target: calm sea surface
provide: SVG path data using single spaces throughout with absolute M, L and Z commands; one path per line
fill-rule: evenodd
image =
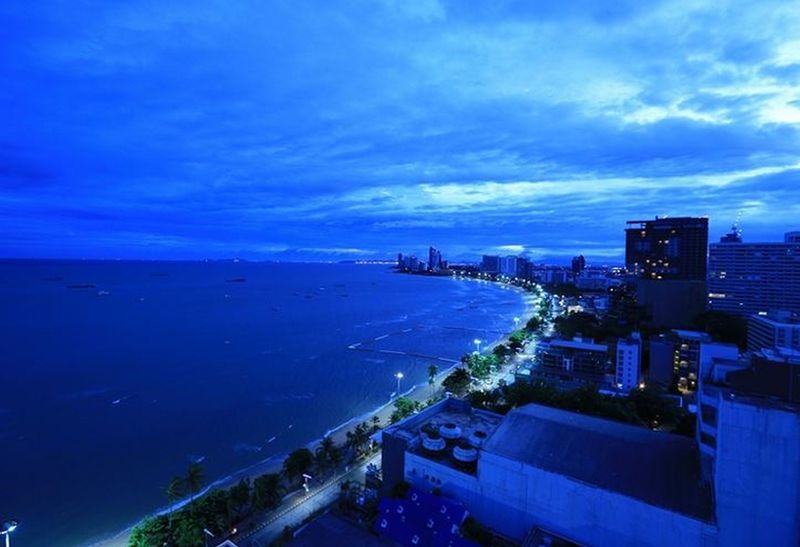
M 402 391 L 425 380 L 430 358 L 399 355 L 381 350 L 455 359 L 472 348 L 472 339 L 495 340 L 513 327 L 512 316 L 522 314 L 525 304 L 517 292 L 478 282 L 395 274 L 386 267 L 345 264 L 290 264 L 211 262 L 0 261 L 0 517 L 14 517 L 23 522 L 13 538 L 18 545 L 41 546 L 85 544 L 119 531 L 166 504 L 163 488 L 173 474 L 183 473 L 191 460 L 202 460 L 208 479 L 221 479 L 238 470 L 303 445 L 344 422 L 386 403 L 396 386 L 394 373 L 404 372 Z M 94 284 L 92 288 L 68 288 L 68 285 Z M 347 349 L 360 341 L 359 350 Z

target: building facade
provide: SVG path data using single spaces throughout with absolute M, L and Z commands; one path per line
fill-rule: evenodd
M 708 302 L 710 309 L 744 316 L 778 310 L 785 310 L 800 315 L 800 239 L 793 232 L 785 235 L 784 242 L 764 243 L 744 243 L 741 238 L 724 238 L 718 243 L 711 244 L 709 250 Z
M 800 360 L 788 361 L 777 360 L 768 354 L 755 356 L 751 362 L 734 366 L 715 360 L 703 365 L 698 394 L 697 432 L 696 437 L 701 456 L 702 469 L 713 485 L 716 519 L 719 524 L 719 545 L 800 545 L 800 420 L 800 388 L 793 393 L 784 389 L 793 383 L 781 374 L 789 371 L 799 380 Z
M 615 366 L 615 386 L 619 389 L 627 392 L 637 387 L 641 380 L 642 339 L 639 333 L 636 332 L 626 339 L 621 339 L 616 343 Z
M 552 380 L 564 383 L 583 383 L 590 382 L 599 385 L 604 385 L 611 370 L 608 346 L 604 344 L 597 344 L 590 340 L 577 336 L 571 340 L 556 339 L 543 341 L 538 344 L 536 350 L 536 365 L 532 374 L 532 379 Z
M 748 327 L 747 331 L 748 341 L 747 349 L 752 352 L 772 348 L 784 348 L 795 351 L 800 352 L 800 318 L 783 311 L 776 311 L 764 315 L 758 314 L 751 315 L 748 319 Z
M 499 274 L 501 265 L 499 256 L 489 255 L 483 255 L 481 263 L 481 272 L 491 274 Z
M 708 219 L 688 217 L 664 218 L 656 217 L 656 220 L 638 221 L 628 221 L 626 228 L 626 267 L 636 278 L 654 280 L 705 280 L 707 271 Z
M 716 546 L 717 530 L 712 520 L 712 501 L 708 491 L 701 485 L 693 440 L 538 405 L 521 406 L 504 417 L 469 408 L 464 402 L 448 399 L 382 432 L 385 492 L 402 480 L 421 490 L 434 491 L 463 503 L 478 522 L 521 544 L 534 528 L 544 528 L 579 545 L 645 545 Z M 477 431 L 484 435 L 476 440 Z
M 691 392 L 696 391 L 699 372 L 704 364 L 710 363 L 714 359 L 737 360 L 739 353 L 736 345 L 714 342 L 708 333 L 682 330 L 674 330 L 669 333 L 650 339 L 650 377 L 660 383 L 666 384 L 675 383 L 680 390 Z M 671 371 L 672 381 L 667 383 L 667 378 Z

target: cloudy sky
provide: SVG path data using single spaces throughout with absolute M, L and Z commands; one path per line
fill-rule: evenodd
M 739 217 L 747 240 L 778 240 L 788 229 L 800 229 L 800 1 L 589 1 L 347 0 L 27 1 L 5 0 L 0 7 L 0 256 L 182 258 L 219 257 L 329 259 L 390 256 L 400 250 L 422 252 L 430 242 L 452 257 L 525 251 L 537 259 L 557 260 L 582 251 L 594 263 L 621 260 L 625 220 L 665 215 L 710 216 L 713 241 Z

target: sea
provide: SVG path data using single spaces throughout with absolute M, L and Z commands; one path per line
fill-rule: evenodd
M 133 261 L 28 261 L 0 260 L 0 519 L 14 518 L 20 521 L 13 543 L 28 546 L 91 545 L 115 534 L 168 505 L 163 490 L 172 476 L 183 473 L 192 461 L 202 462 L 208 483 L 223 482 L 239 471 L 269 459 L 277 459 L 357 416 L 367 416 L 388 402 L 398 387 L 395 374 L 402 371 L 401 393 L 425 383 L 429 364 L 445 370 L 463 354 L 474 349 L 474 338 L 489 343 L 513 330 L 513 317 L 524 313 L 526 304 L 520 292 L 481 281 L 399 274 L 386 265 L 273 263 L 237 261 L 173 262 Z

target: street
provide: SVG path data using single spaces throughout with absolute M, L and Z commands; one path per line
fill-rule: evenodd
M 335 502 L 340 492 L 340 485 L 346 481 L 352 481 L 363 482 L 367 465 L 380 463 L 380 452 L 378 454 L 354 468 L 338 475 L 324 484 L 312 489 L 308 494 L 296 493 L 288 496 L 285 502 L 269 515 L 270 516 L 253 530 L 241 533 L 231 538 L 239 547 L 265 547 L 278 537 L 286 526 L 294 527 L 315 512 Z

